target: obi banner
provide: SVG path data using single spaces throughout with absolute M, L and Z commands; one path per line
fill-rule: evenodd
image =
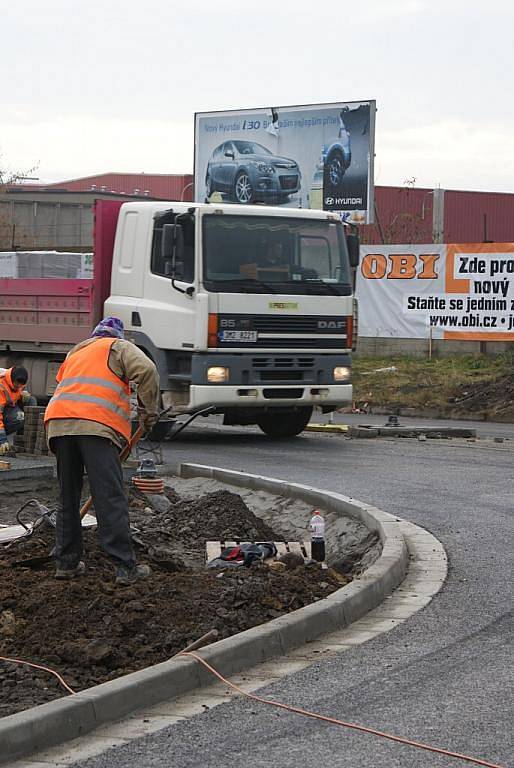
M 232 202 L 242 204 L 260 203 L 287 207 L 321 209 L 340 212 L 343 219 L 359 224 L 373 222 L 373 176 L 375 101 L 248 109 L 237 111 L 199 113 L 195 114 L 195 201 Z
M 357 280 L 357 296 L 359 300 L 359 336 L 391 338 L 423 338 L 490 341 L 514 341 L 514 243 L 492 243 L 488 244 L 410 245 L 361 246 L 361 257 Z

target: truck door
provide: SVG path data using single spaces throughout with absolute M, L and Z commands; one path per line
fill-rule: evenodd
M 183 221 L 184 245 L 184 255 L 183 262 L 180 266 L 180 272 L 174 282 L 174 287 L 170 276 L 169 265 L 163 260 L 161 250 L 163 219 L 156 219 L 153 232 L 150 268 L 146 273 L 144 294 L 147 311 L 145 311 L 146 325 L 145 331 L 158 348 L 173 350 L 192 350 L 195 346 L 196 304 L 196 294 L 183 293 L 195 280 L 194 246 L 195 236 L 195 222 L 193 217 Z

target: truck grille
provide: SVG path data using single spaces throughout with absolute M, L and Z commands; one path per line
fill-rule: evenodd
M 315 359 L 311 357 L 266 357 L 255 357 L 251 359 L 251 364 L 253 371 L 253 378 L 255 381 L 279 383 L 290 382 L 302 382 L 313 383 L 316 379 L 315 366 Z
M 278 388 L 272 389 L 263 389 L 262 393 L 264 398 L 269 399 L 298 399 L 302 398 L 304 391 L 302 388 L 286 388 L 282 389 Z
M 273 369 L 312 369 L 316 360 L 312 357 L 266 357 L 265 356 L 252 358 L 252 367 L 255 369 L 264 369 L 268 370 Z
M 339 350 L 348 349 L 351 345 L 351 340 L 347 340 L 347 318 L 341 315 L 337 316 L 303 316 L 281 315 L 255 315 L 219 314 L 218 320 L 222 327 L 243 328 L 250 331 L 257 331 L 258 336 L 256 341 L 242 342 L 218 341 L 218 348 L 271 349 L 322 349 Z M 296 362 L 284 367 L 301 367 Z M 309 358 L 294 357 L 294 361 L 305 360 Z
M 338 339 L 321 337 L 315 338 L 270 338 L 258 339 L 256 343 L 244 344 L 245 348 L 280 349 L 328 349 L 341 350 L 349 348 L 350 344 L 346 342 L 346 337 L 336 338 Z M 226 348 L 228 344 L 219 345 Z M 240 347 L 244 346 L 241 343 Z

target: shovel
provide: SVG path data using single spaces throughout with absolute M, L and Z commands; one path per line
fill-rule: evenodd
M 46 564 L 54 559 L 55 553 L 55 547 L 49 555 L 38 556 L 14 562 L 12 566 L 23 567 L 32 567 L 36 568 Z M 142 427 L 138 426 L 130 441 L 120 453 L 120 462 L 125 461 L 131 453 L 133 449 L 142 437 L 144 431 Z M 93 499 L 91 495 L 80 508 L 80 519 L 82 520 L 88 512 L 93 503 Z

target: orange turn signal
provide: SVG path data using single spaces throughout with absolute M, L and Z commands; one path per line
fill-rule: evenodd
M 217 334 L 218 328 L 218 316 L 214 313 L 210 313 L 208 317 L 208 348 L 216 347 L 218 343 L 218 338 Z

